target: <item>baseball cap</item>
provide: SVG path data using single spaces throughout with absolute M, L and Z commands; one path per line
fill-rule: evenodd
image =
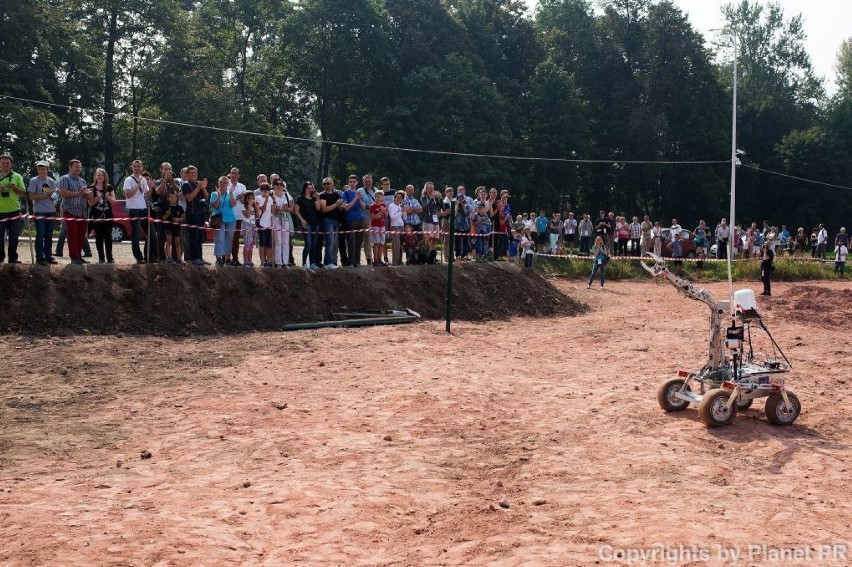
M 37 168 L 38 167 L 49 167 L 49 162 L 45 160 L 41 160 L 36 163 Z

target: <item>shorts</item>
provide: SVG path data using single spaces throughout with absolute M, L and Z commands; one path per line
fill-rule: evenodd
M 574 243 L 575 241 L 575 235 L 574 233 L 570 234 L 565 233 L 563 239 L 564 237 L 564 242 L 569 243 Z
M 385 244 L 386 240 L 385 228 L 383 227 L 372 226 L 370 232 L 370 240 L 372 244 Z
M 260 226 L 257 230 L 258 240 L 258 246 L 262 248 L 268 248 L 272 247 L 272 234 L 273 232 L 271 228 L 260 228 Z
M 171 235 L 172 237 L 181 238 L 181 231 L 182 225 L 178 224 L 164 224 L 164 229 L 166 236 Z
M 542 245 L 544 245 L 548 243 L 549 238 L 547 233 L 541 232 L 543 233 L 536 233 L 536 243 Z
M 439 230 L 439 226 L 440 225 L 427 222 L 423 222 L 422 227 L 422 231 L 425 232 L 438 232 Z

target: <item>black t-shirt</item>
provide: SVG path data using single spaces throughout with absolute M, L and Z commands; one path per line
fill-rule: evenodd
M 610 219 L 606 218 L 600 218 L 597 220 L 596 231 L 600 236 L 606 236 L 612 233 L 613 228 Z
M 90 207 L 91 218 L 96 219 L 100 219 L 113 218 L 111 203 L 106 199 L 106 195 L 114 196 L 113 192 L 114 190 L 111 185 L 107 185 L 106 191 L 92 189 L 98 200 L 95 204 Z
M 331 193 L 327 192 L 323 192 L 319 193 L 319 198 L 324 201 L 326 206 L 334 206 L 334 204 L 342 198 L 337 192 L 332 191 Z M 324 217 L 341 222 L 343 221 L 342 209 L 338 208 L 333 211 L 322 214 Z
M 168 220 L 170 221 L 174 221 L 184 216 L 184 210 L 181 206 L 176 204 L 168 207 L 168 211 L 170 214 Z
M 192 202 L 187 199 L 187 215 L 205 216 L 208 213 L 207 202 L 203 192 L 199 190 Z M 182 192 L 185 196 L 188 195 L 194 191 L 198 185 L 198 182 L 187 182 L 189 181 L 183 183 L 181 188 Z
M 310 225 L 315 225 L 319 223 L 320 219 L 320 213 L 316 209 L 315 200 L 302 195 L 297 198 L 296 203 L 299 207 L 299 211 L 302 218 Z

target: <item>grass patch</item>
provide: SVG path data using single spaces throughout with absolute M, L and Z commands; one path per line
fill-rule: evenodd
M 772 275 L 772 281 L 840 280 L 849 279 L 834 273 L 834 264 L 809 261 L 802 261 L 791 258 L 775 258 L 775 270 Z M 592 259 L 536 257 L 534 267 L 542 276 L 575 279 L 585 279 L 589 277 L 592 267 Z M 715 262 L 704 262 L 704 267 L 699 277 L 695 262 L 684 262 L 681 275 L 687 279 L 699 281 L 727 281 L 727 263 Z M 645 279 L 649 276 L 639 264 L 639 260 L 625 260 L 613 259 L 607 266 L 606 278 L 615 280 L 626 279 Z M 732 266 L 732 279 L 737 280 L 760 280 L 760 260 L 755 260 L 735 261 Z M 674 267 L 668 260 L 669 269 Z

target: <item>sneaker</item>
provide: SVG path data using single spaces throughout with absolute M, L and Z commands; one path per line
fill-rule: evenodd
M 84 259 L 81 259 L 81 262 L 84 264 L 89 264 L 90 262 Z
M 326 270 L 327 269 L 334 270 L 339 268 L 340 267 L 336 264 L 329 264 L 325 265 Z
M 48 263 L 46 260 L 42 259 L 39 259 L 35 262 L 39 265 L 45 266 L 49 264 Z
M 137 259 L 136 262 L 138 264 L 145 264 L 147 263 L 145 259 Z
M 308 270 L 310 269 L 310 265 L 306 263 L 302 265 L 302 269 L 304 270 Z
M 108 260 L 107 258 L 107 263 L 112 264 L 116 263 L 115 262 L 113 258 L 109 258 Z
M 84 263 L 85 262 L 81 259 L 72 259 L 71 262 L 71 264 L 76 265 L 83 265 Z
M 321 269 L 322 267 L 322 266 L 315 264 L 310 264 L 310 269 Z
M 176 261 L 170 258 L 164 261 L 165 264 L 176 264 Z
M 242 267 L 247 268 L 249 269 L 254 268 L 254 264 L 251 262 L 244 262 L 242 266 Z
M 224 263 L 220 260 L 217 260 L 215 264 L 215 266 L 219 268 L 224 267 Z
M 92 257 L 92 254 L 90 253 L 86 254 L 83 255 L 84 258 L 88 258 Z
M 54 258 L 44 260 L 49 264 L 58 264 L 59 262 Z
M 231 266 L 239 267 L 243 264 L 237 260 L 232 260 L 230 263 Z
M 199 259 L 195 259 L 197 260 L 193 260 L 192 263 L 197 266 L 204 266 L 206 265 L 203 260 Z

